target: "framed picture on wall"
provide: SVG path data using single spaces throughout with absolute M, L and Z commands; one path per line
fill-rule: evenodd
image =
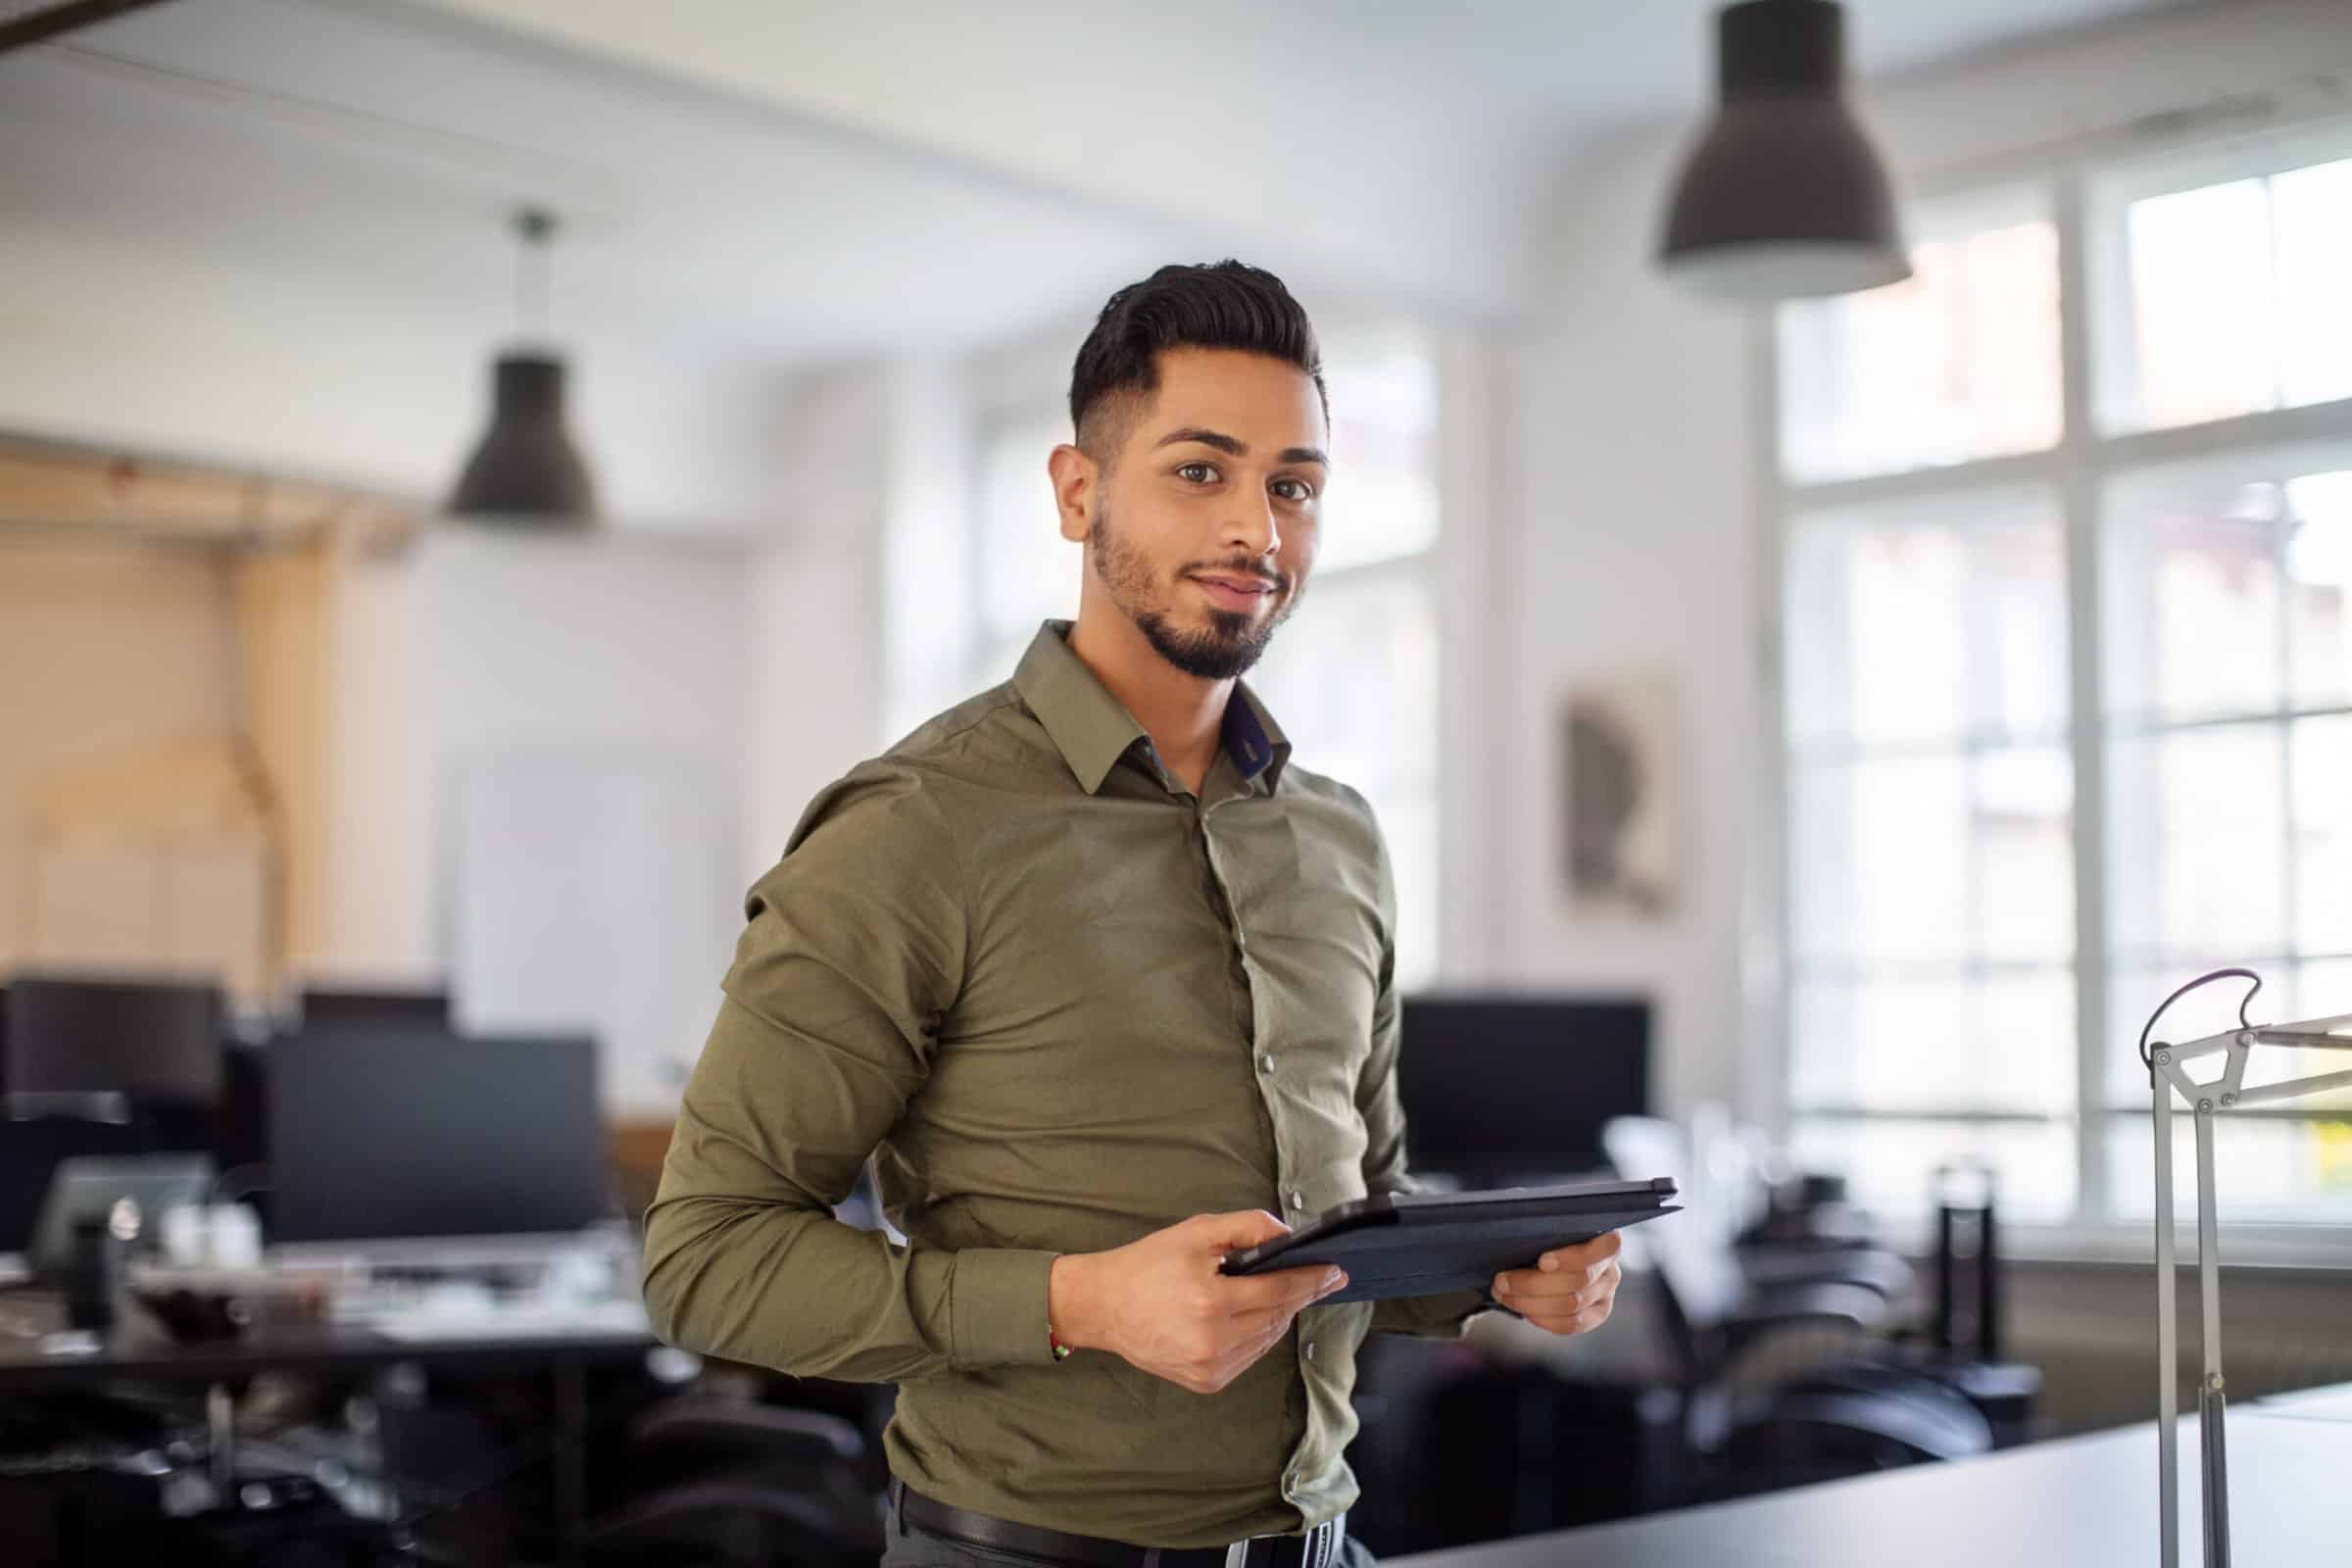
M 1690 796 L 1679 680 L 1670 665 L 1633 665 L 1578 678 L 1557 705 L 1556 737 L 1561 869 L 1570 912 L 1575 919 L 1663 921 L 1679 913 L 1687 894 Z

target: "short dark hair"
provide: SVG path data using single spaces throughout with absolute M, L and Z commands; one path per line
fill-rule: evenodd
M 1328 402 L 1314 330 L 1304 311 L 1275 274 L 1229 258 L 1209 265 L 1169 265 L 1112 294 L 1075 357 L 1068 405 L 1076 442 L 1099 462 L 1107 464 L 1118 442 L 1109 437 L 1122 406 L 1157 391 L 1157 356 L 1161 350 L 1186 347 L 1239 350 L 1266 355 L 1294 366 L 1311 377 L 1328 420 Z

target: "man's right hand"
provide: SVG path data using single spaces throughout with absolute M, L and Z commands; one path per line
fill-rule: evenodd
M 1281 1339 L 1299 1310 L 1345 1287 L 1346 1277 L 1339 1269 L 1315 1266 L 1232 1278 L 1218 1272 L 1224 1254 L 1288 1235 L 1289 1227 L 1268 1212 L 1245 1211 L 1195 1217 L 1109 1251 L 1059 1256 L 1051 1270 L 1049 1315 L 1054 1334 L 1064 1346 L 1113 1352 L 1138 1368 L 1197 1393 L 1214 1394 L 1227 1386 Z

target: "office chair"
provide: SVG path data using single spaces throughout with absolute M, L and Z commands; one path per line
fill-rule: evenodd
M 1720 1278 L 1702 1288 L 1711 1302 L 1723 1292 L 1760 1297 L 1782 1289 L 1816 1284 L 1859 1288 L 1875 1295 L 1889 1309 L 1909 1304 L 1917 1288 L 1914 1270 L 1898 1253 L 1860 1236 L 1757 1240 L 1758 1230 L 1742 1222 L 1746 1214 L 1767 1205 L 1760 1179 L 1742 1168 L 1728 1182 L 1691 1153 L 1690 1137 L 1673 1122 L 1646 1116 L 1612 1117 L 1602 1135 L 1613 1166 L 1621 1173 L 1634 1170 L 1673 1177 L 1686 1195 L 1686 1218 L 1675 1219 L 1679 1229 L 1707 1229 L 1713 1244 L 1689 1263 L 1721 1274 L 1727 1261 L 1739 1284 Z M 1743 1181 L 1754 1184 L 1754 1193 L 1725 1190 Z M 1868 1312 L 1868 1302 L 1848 1302 L 1856 1312 Z
M 1865 1259 L 1868 1250 L 1832 1249 L 1813 1259 L 1821 1267 L 1759 1281 L 1743 1269 L 1730 1233 L 1739 1225 L 1736 1204 L 1698 1204 L 1644 1228 L 1642 1240 L 1656 1280 L 1668 1346 L 1677 1362 L 1682 1433 L 1690 1470 L 1685 1486 L 1688 1500 L 1703 1500 L 1905 1464 L 1986 1452 L 1994 1436 L 1978 1408 L 1946 1385 L 1876 1353 L 1845 1355 L 1759 1385 L 1749 1377 L 1751 1357 L 1774 1337 L 1798 1329 L 1833 1329 L 1882 1348 L 1908 1322 L 1886 1293 L 1887 1275 Z M 1604 1142 L 1620 1171 L 1690 1178 L 1693 1162 L 1679 1130 L 1649 1118 L 1619 1118 L 1604 1131 Z
M 587 1545 L 591 1559 L 601 1563 L 794 1563 L 815 1568 L 871 1564 L 885 1546 L 881 1498 L 859 1473 L 866 1446 L 856 1427 L 838 1416 L 708 1394 L 684 1394 L 640 1414 L 630 1427 L 630 1496 L 591 1522 Z

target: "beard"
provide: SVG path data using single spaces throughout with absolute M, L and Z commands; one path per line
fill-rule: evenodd
M 1152 649 L 1169 663 L 1189 675 L 1213 681 L 1240 677 L 1255 665 L 1279 626 L 1295 609 L 1300 595 L 1293 593 L 1278 610 L 1263 617 L 1209 607 L 1207 625 L 1196 629 L 1172 624 L 1166 596 L 1160 592 L 1152 562 L 1112 531 L 1106 508 L 1096 511 L 1089 536 L 1090 560 L 1115 606 L 1140 629 Z M 1246 562 L 1206 566 L 1255 578 L 1265 575 L 1263 567 Z M 1291 585 L 1286 578 L 1276 592 Z

